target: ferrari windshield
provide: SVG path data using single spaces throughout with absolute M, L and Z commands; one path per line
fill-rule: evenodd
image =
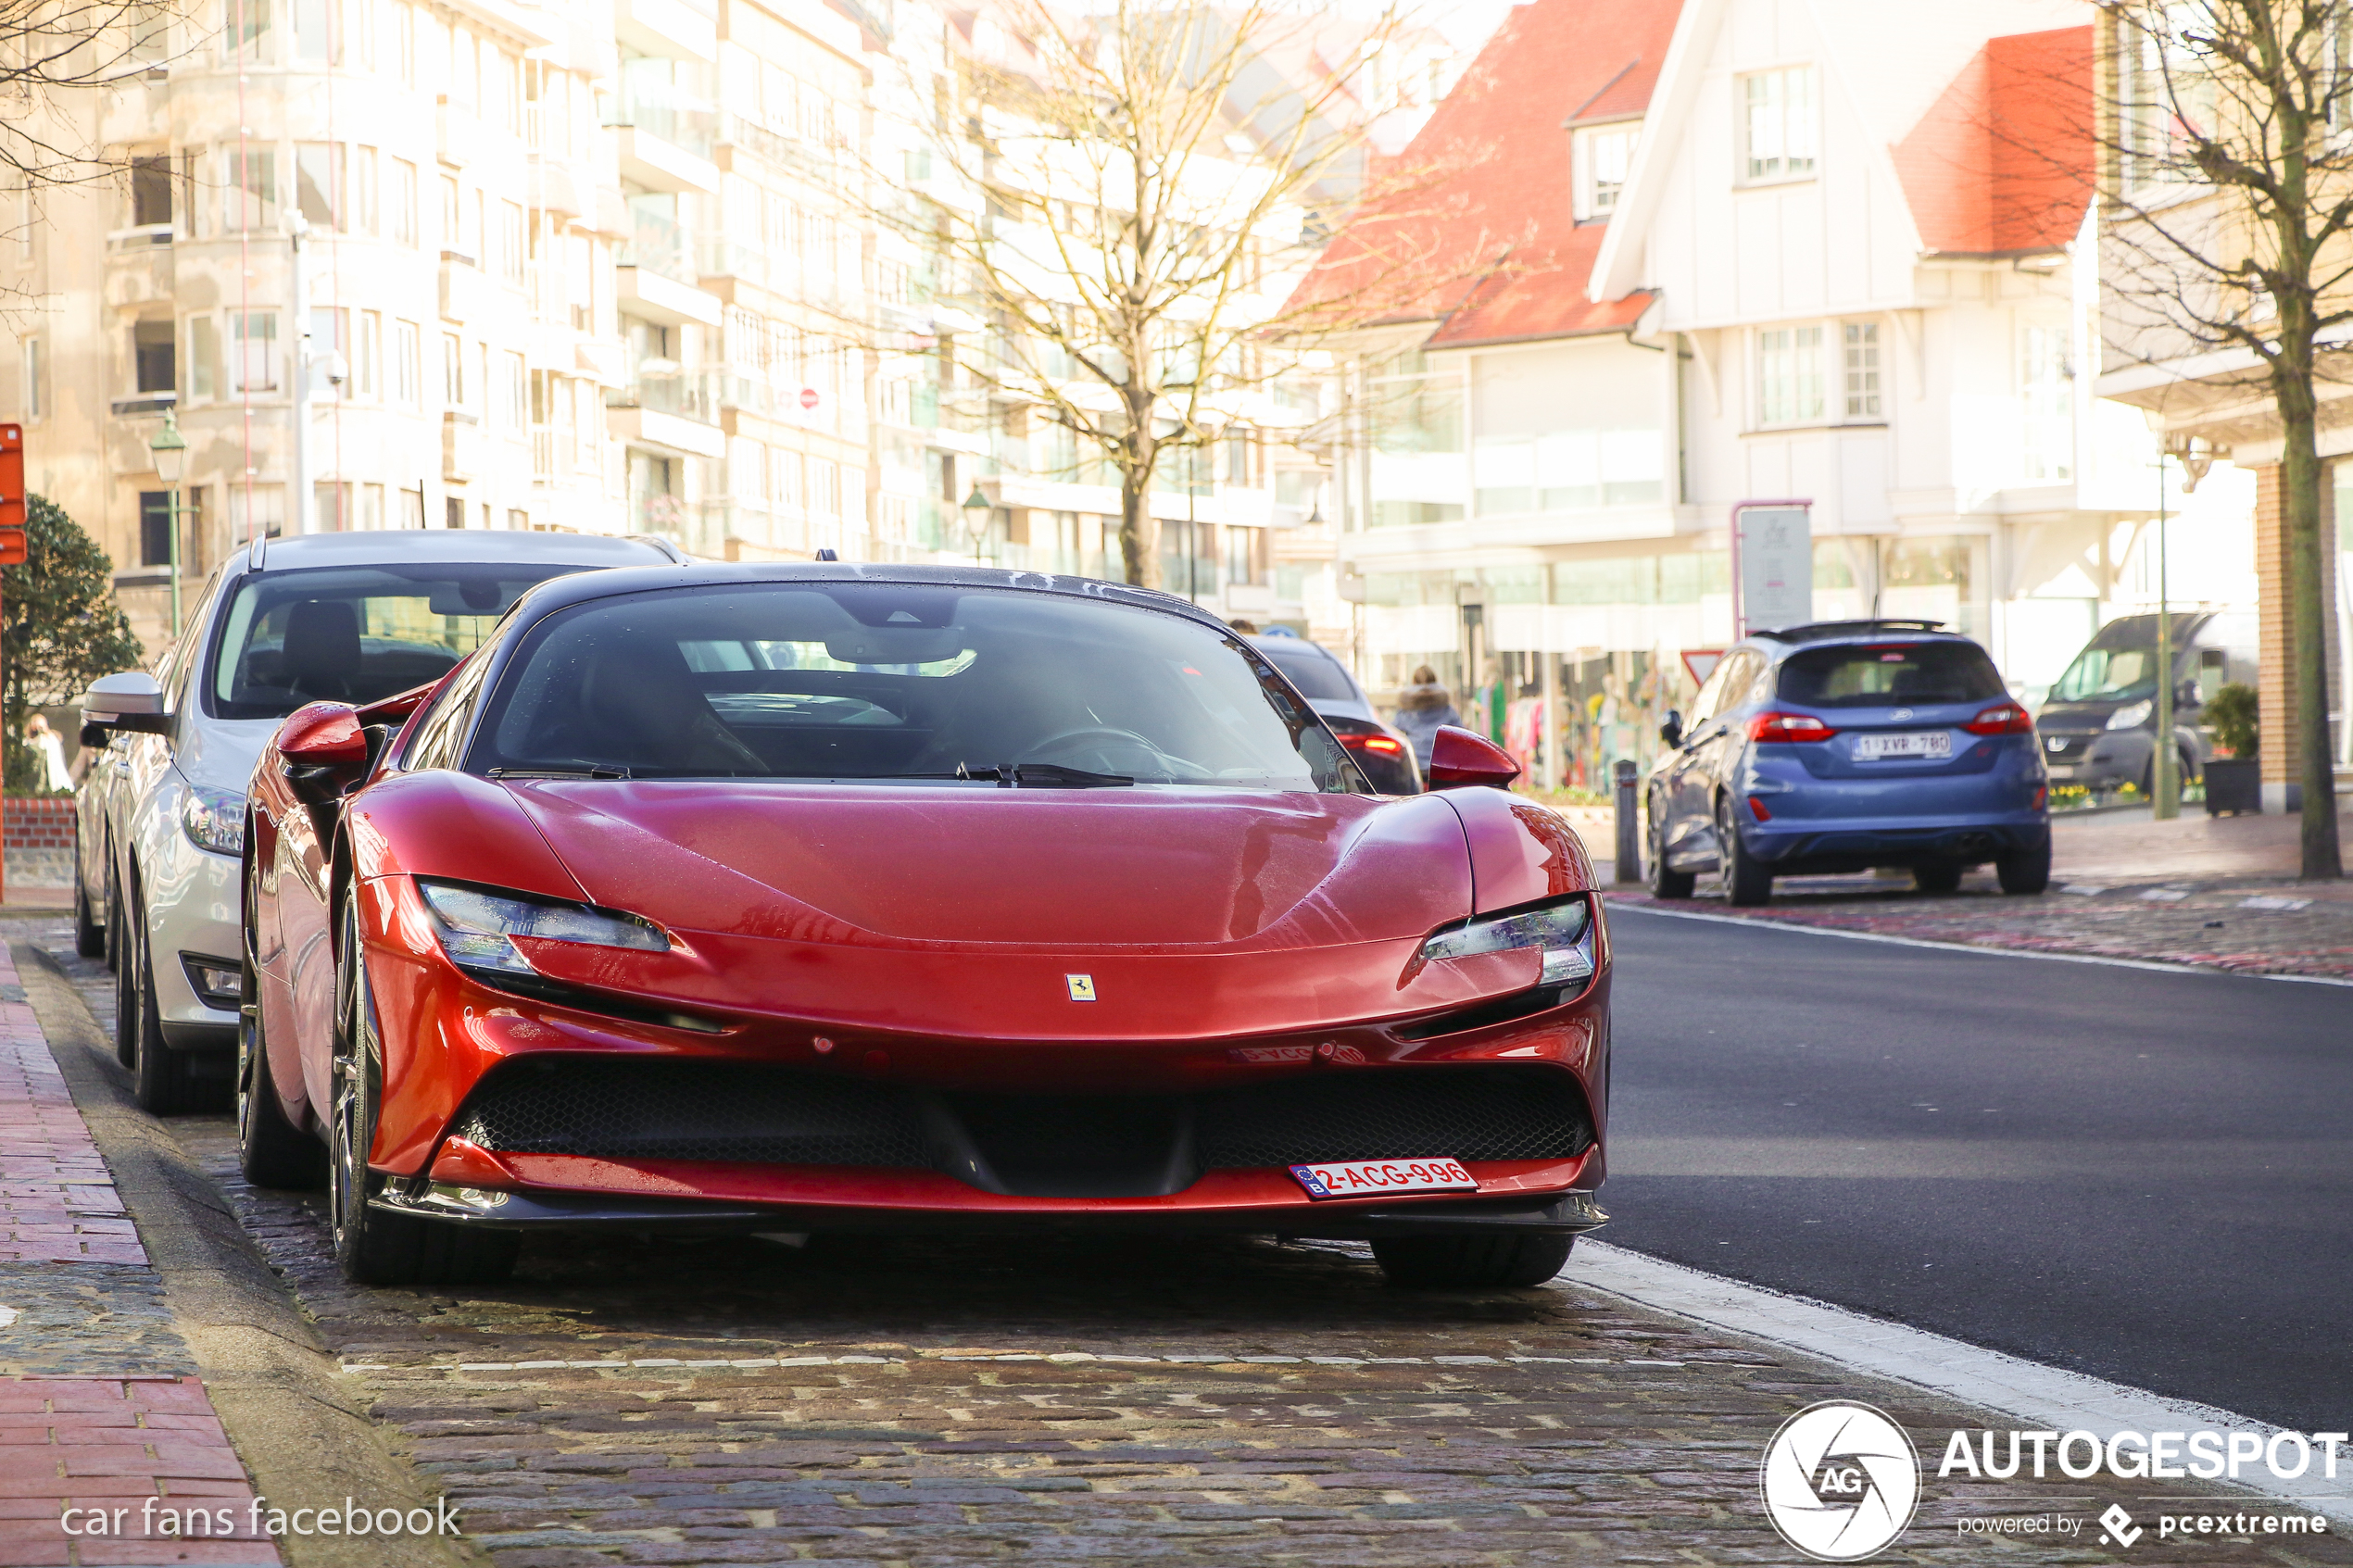
M 654 591 L 590 601 L 547 615 L 522 638 L 478 722 L 464 767 L 476 772 L 649 778 L 973 779 L 1026 785 L 1192 784 L 1342 793 L 1365 787 L 1323 726 L 1237 636 L 1175 614 L 1056 594 L 922 584 L 787 582 Z

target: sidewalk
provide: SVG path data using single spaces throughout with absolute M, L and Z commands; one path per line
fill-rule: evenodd
M 31 1568 L 159 1563 L 278 1564 L 279 1555 L 248 1524 L 253 1491 L 172 1322 L 161 1285 L 35 1019 L 10 956 L 0 945 L 0 1566 Z
M 2055 819 L 2052 891 L 2038 898 L 2002 896 L 1990 867 L 1972 872 L 1954 895 L 1921 896 L 1906 873 L 1790 878 L 1777 882 L 1769 905 L 1731 910 L 1714 877 L 1703 878 L 1692 900 L 1655 901 L 1639 884 L 1608 885 L 1615 865 L 1597 857 L 1596 867 L 1613 902 L 2019 950 L 2153 960 L 2245 972 L 2353 980 L 2353 878 L 2316 884 L 2296 881 L 2299 821 L 2278 815 L 2208 818 L 2202 812 L 2163 823 L 2136 811 Z M 1590 848 L 1612 847 L 1607 813 L 1595 813 L 1592 825 L 1572 818 Z M 2340 818 L 2340 838 L 2353 858 L 2353 813 Z

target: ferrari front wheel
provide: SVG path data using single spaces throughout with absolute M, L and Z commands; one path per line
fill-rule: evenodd
M 361 954 L 356 900 L 346 900 L 342 913 L 336 982 L 336 1015 L 328 1147 L 329 1207 L 333 1251 L 342 1273 L 354 1283 L 376 1286 L 494 1284 L 510 1274 L 519 1254 L 520 1236 L 512 1231 L 484 1231 L 373 1208 L 371 1202 L 384 1182 L 368 1165 L 380 1106 L 382 1073 L 376 1014 Z
M 1575 1239 L 1572 1236 L 1529 1235 L 1474 1235 L 1394 1237 L 1372 1242 L 1374 1256 L 1390 1283 L 1403 1286 L 1431 1288 L 1490 1288 L 1539 1286 L 1554 1277 L 1566 1264 Z

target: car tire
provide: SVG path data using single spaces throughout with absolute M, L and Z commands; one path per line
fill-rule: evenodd
M 1688 899 L 1692 896 L 1696 879 L 1695 873 L 1675 872 L 1668 869 L 1664 849 L 1663 814 L 1654 800 L 1654 809 L 1649 813 L 1651 825 L 1648 834 L 1649 862 L 1646 880 L 1650 895 L 1660 899 Z
M 1745 847 L 1733 822 L 1730 804 L 1719 809 L 1718 827 L 1721 843 L 1721 872 L 1729 904 L 1737 907 L 1757 907 L 1768 902 L 1774 876 Z
M 1958 862 L 1934 862 L 1913 867 L 1912 874 L 1916 888 L 1923 894 L 1949 894 L 1957 891 L 1961 884 L 1966 868 Z
M 1412 1288 L 1504 1288 L 1541 1286 L 1562 1270 L 1572 1249 L 1574 1236 L 1541 1235 L 1397 1236 L 1372 1242 L 1374 1255 L 1390 1284 Z
M 346 899 L 341 917 L 328 1148 L 329 1208 L 333 1252 L 342 1273 L 354 1284 L 384 1286 L 496 1284 L 510 1274 L 520 1252 L 520 1235 L 509 1230 L 483 1230 L 374 1209 L 370 1202 L 384 1184 L 367 1166 L 381 1103 L 381 1064 L 372 999 L 360 953 L 355 900 Z
M 119 882 L 110 876 L 108 954 L 115 979 L 115 1010 L 114 1032 L 117 1060 L 126 1068 L 135 1067 L 140 1014 L 136 956 L 132 920 Z
M 1997 859 L 1995 868 L 1998 884 L 2004 894 L 2021 896 L 2040 895 L 2045 892 L 2050 881 L 2052 854 L 2049 841 L 2046 837 L 2038 847 Z
M 252 884 L 249 877 L 246 889 L 245 937 L 245 976 L 242 989 L 235 1080 L 235 1099 L 241 1171 L 257 1186 L 296 1190 L 315 1190 L 325 1180 L 327 1150 L 318 1140 L 293 1125 L 284 1114 L 271 1074 L 258 1000 L 258 971 L 252 918 Z
M 85 959 L 102 959 L 107 952 L 107 934 L 105 924 L 94 919 L 82 870 L 82 862 L 77 825 L 74 857 L 74 919 L 75 948 L 79 957 Z
M 123 971 L 134 977 L 130 1026 L 133 1100 L 141 1110 L 159 1118 L 211 1109 L 212 1081 L 195 1074 L 195 1053 L 171 1049 L 163 1038 L 152 968 L 143 944 L 135 941 L 124 956 Z M 118 981 L 118 998 L 126 988 Z

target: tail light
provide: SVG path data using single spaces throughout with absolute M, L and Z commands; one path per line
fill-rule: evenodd
M 1748 797 L 1748 805 L 1757 822 L 1762 822 L 1771 821 L 1771 815 L 1761 800 L 1754 795 Z
M 1821 720 L 1810 714 L 1769 711 L 1755 716 L 1749 722 L 1747 733 L 1752 741 L 1772 743 L 1807 743 L 1826 741 L 1838 733 Z
M 1352 749 L 1358 749 L 1390 755 L 1402 754 L 1403 747 L 1401 742 L 1387 736 L 1345 733 L 1338 737 L 1343 746 Z
M 1967 733 L 1979 735 L 2030 734 L 2034 731 L 2033 721 L 2024 709 L 2014 703 L 2004 703 L 1983 709 L 1963 727 Z

